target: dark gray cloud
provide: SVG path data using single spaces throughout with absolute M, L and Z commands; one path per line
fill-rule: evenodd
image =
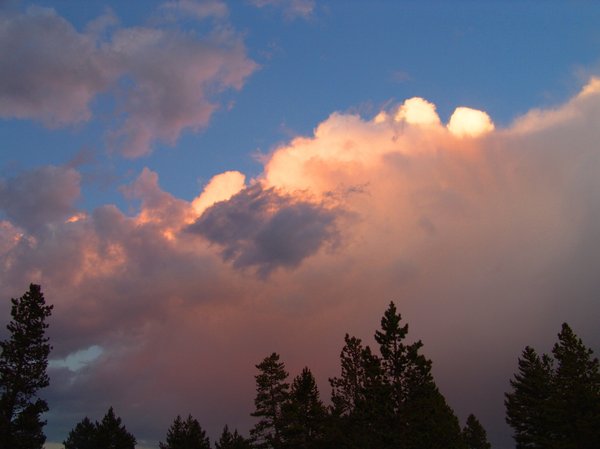
M 262 277 L 279 267 L 295 268 L 306 258 L 314 254 L 326 243 L 333 243 L 339 238 L 335 220 L 339 212 L 314 203 L 294 199 L 273 189 L 264 189 L 258 184 L 242 191 L 227 201 L 220 202 L 205 211 L 197 221 L 189 227 L 189 231 L 196 233 L 221 246 L 224 259 L 233 262 L 233 267 L 242 268 L 254 267 Z
M 0 211 L 15 224 L 27 230 L 34 231 L 46 224 L 63 219 L 73 212 L 73 206 L 80 193 L 80 175 L 75 169 L 51 166 L 45 166 L 18 175 L 12 178 L 0 179 Z

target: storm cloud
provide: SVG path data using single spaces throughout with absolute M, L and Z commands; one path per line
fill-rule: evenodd
M 494 441 L 505 441 L 509 433 L 503 419 L 503 394 L 525 344 L 547 352 L 561 323 L 567 320 L 590 347 L 600 348 L 597 266 L 600 262 L 600 148 L 600 83 L 594 78 L 570 100 L 551 109 L 531 111 L 504 128 L 496 126 L 485 112 L 462 107 L 446 126 L 438 116 L 434 103 L 415 98 L 379 111 L 373 118 L 338 111 L 317 125 L 314 133 L 282 144 L 265 159 L 263 173 L 246 183 L 243 173 L 231 171 L 215 176 L 194 199 L 180 199 L 161 188 L 157 174 L 147 168 L 122 192 L 128 198 L 141 202 L 138 211 L 126 213 L 109 204 L 87 213 L 73 209 L 79 181 L 76 170 L 44 167 L 2 181 L 1 194 L 4 219 L 0 224 L 0 294 L 6 298 L 19 296 L 30 282 L 41 283 L 49 301 L 55 304 L 50 330 L 56 360 L 50 390 L 52 438 L 59 442 L 84 414 L 97 418 L 112 404 L 140 440 L 152 443 L 161 438 L 174 415 L 192 413 L 215 436 L 226 422 L 245 431 L 251 424 L 254 365 L 272 351 L 280 352 L 292 375 L 309 365 L 319 380 L 323 397 L 328 397 L 327 378 L 338 374 L 338 356 L 346 331 L 369 342 L 387 304 L 393 299 L 410 327 L 410 338 L 424 340 L 424 352 L 433 359 L 436 381 L 461 418 L 476 412 Z M 92 347 L 102 348 L 99 356 L 74 370 L 59 361 Z

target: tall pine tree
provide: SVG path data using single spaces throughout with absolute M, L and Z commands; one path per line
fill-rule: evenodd
M 10 335 L 8 339 L 0 343 L 0 439 L 8 449 L 41 449 L 46 438 L 43 432 L 45 421 L 41 421 L 41 415 L 48 410 L 46 401 L 38 397 L 38 391 L 49 385 L 47 370 L 48 358 L 51 347 L 45 334 L 48 325 L 47 321 L 54 306 L 46 304 L 39 285 L 31 284 L 28 292 L 18 299 L 11 299 L 12 304 L 11 313 L 12 319 L 7 326 Z
M 289 385 L 286 381 L 288 374 L 285 370 L 285 366 L 278 354 L 273 353 L 256 366 L 260 373 L 255 376 L 257 388 L 257 394 L 255 400 L 255 411 L 250 415 L 260 419 L 250 431 L 253 444 L 257 449 L 279 449 L 283 447 L 282 430 L 283 423 L 282 416 L 282 410 L 289 397 Z

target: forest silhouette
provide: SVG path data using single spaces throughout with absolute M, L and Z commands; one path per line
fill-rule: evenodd
M 313 373 L 306 366 L 292 381 L 279 354 L 273 352 L 257 364 L 255 409 L 251 414 L 256 420 L 247 437 L 225 425 L 214 449 L 487 449 L 491 447 L 484 428 L 473 414 L 469 415 L 462 429 L 456 415 L 436 385 L 432 372 L 432 361 L 422 354 L 422 341 L 407 342 L 408 327 L 392 301 L 382 316 L 379 329 L 374 334 L 375 350 L 357 338 L 346 334 L 340 356 L 340 375 L 329 379 L 332 392 L 329 404 L 323 403 Z M 518 360 L 518 371 L 510 381 L 510 391 L 505 394 L 506 420 L 512 428 L 517 449 L 596 449 L 600 447 L 600 372 L 598 359 L 565 322 L 550 354 L 539 354 L 528 345 Z M 47 305 L 39 285 L 32 284 L 22 297 L 11 300 L 11 320 L 7 326 L 9 337 L 0 344 L 0 449 L 41 449 L 45 442 L 43 414 L 49 409 L 39 392 L 50 383 L 46 371 L 51 347 L 45 333 L 53 306 Z M 100 422 L 92 422 L 87 416 L 75 425 L 64 442 L 65 449 L 134 449 L 137 441 L 111 407 Z M 159 449 L 211 449 L 210 440 L 198 420 L 189 414 L 186 419 L 176 416 Z

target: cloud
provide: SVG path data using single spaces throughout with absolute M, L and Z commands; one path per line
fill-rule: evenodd
M 282 195 L 271 189 L 266 190 L 257 184 L 240 192 L 227 201 L 220 202 L 207 209 L 189 228 L 190 232 L 196 233 L 221 246 L 224 260 L 231 260 L 236 268 L 256 267 L 260 276 L 265 276 L 278 267 L 295 268 L 305 259 L 318 251 L 324 243 L 332 243 L 337 238 L 336 221 L 336 211 L 286 195 Z
M 39 282 L 55 307 L 49 331 L 55 359 L 72 360 L 78 352 L 97 345 L 103 352 L 76 371 L 53 367 L 49 397 L 51 440 L 60 441 L 83 415 L 100 416 L 113 404 L 138 439 L 151 443 L 161 438 L 175 415 L 191 413 L 215 436 L 226 422 L 245 431 L 252 423 L 255 364 L 272 351 L 279 351 L 293 375 L 308 364 L 318 378 L 323 397 L 329 390 L 326 379 L 339 373 L 338 358 L 346 331 L 369 342 L 388 302 L 393 299 L 410 325 L 410 338 L 423 339 L 425 353 L 434 360 L 434 374 L 442 392 L 462 418 L 473 411 L 483 420 L 493 441 L 510 444 L 503 416 L 503 395 L 521 349 L 528 344 L 547 352 L 562 321 L 568 321 L 589 346 L 600 348 L 597 298 L 600 292 L 596 267 L 600 264 L 600 153 L 600 92 L 594 79 L 576 97 L 551 109 L 532 111 L 505 128 L 488 129 L 484 134 L 458 136 L 437 115 L 433 104 L 417 97 L 379 112 L 375 118 L 336 112 L 317 125 L 313 135 L 295 138 L 272 151 L 259 177 L 247 181 L 242 173 L 228 172 L 215 176 L 191 202 L 162 190 L 157 174 L 146 168 L 132 184 L 123 188 L 124 195 L 139 202 L 139 211 L 127 214 L 108 204 L 88 213 L 72 209 L 78 187 L 75 169 L 43 167 L 3 181 L 0 232 L 0 296 L 7 298 L 20 295 L 29 282 Z M 37 217 L 21 198 L 31 198 L 31 204 L 54 204 Z M 475 123 L 490 124 L 481 110 Z
M 0 179 L 0 209 L 11 222 L 28 230 L 34 230 L 47 223 L 52 223 L 65 218 L 74 210 L 74 203 L 80 195 L 80 176 L 76 169 L 48 166 L 22 173 L 12 178 Z
M 448 130 L 453 134 L 459 137 L 469 136 L 470 137 L 476 137 L 490 132 L 494 130 L 494 126 L 488 114 L 482 111 L 477 110 L 465 107 L 458 107 L 453 113 L 447 126 Z
M 247 57 L 243 42 L 230 27 L 219 25 L 208 36 L 177 27 L 117 27 L 117 18 L 110 12 L 92 22 L 82 34 L 52 9 L 30 7 L 25 13 L 0 15 L 0 117 L 40 120 L 49 127 L 64 126 L 89 120 L 93 113 L 89 105 L 103 92 L 115 96 L 116 108 L 108 112 L 113 116 L 106 134 L 110 149 L 128 157 L 137 157 L 149 153 L 156 142 L 173 145 L 183 130 L 199 131 L 207 125 L 213 112 L 219 107 L 218 95 L 227 89 L 240 89 L 246 79 L 258 66 Z M 178 1 L 165 4 L 163 10 L 192 14 L 198 19 L 209 17 L 223 18 L 228 14 L 225 5 L 216 1 L 205 3 Z
M 311 17 L 313 15 L 316 4 L 315 0 L 249 0 L 251 4 L 258 8 L 270 7 L 279 8 L 283 11 L 284 16 L 288 19 L 302 18 L 306 19 Z
M 31 6 L 23 15 L 0 14 L 0 117 L 40 120 L 48 126 L 56 127 L 88 120 L 92 115 L 89 105 L 93 98 L 100 92 L 106 89 L 115 75 L 112 69 L 103 64 L 102 56 L 94 40 L 89 36 L 80 33 L 68 22 L 50 9 Z

